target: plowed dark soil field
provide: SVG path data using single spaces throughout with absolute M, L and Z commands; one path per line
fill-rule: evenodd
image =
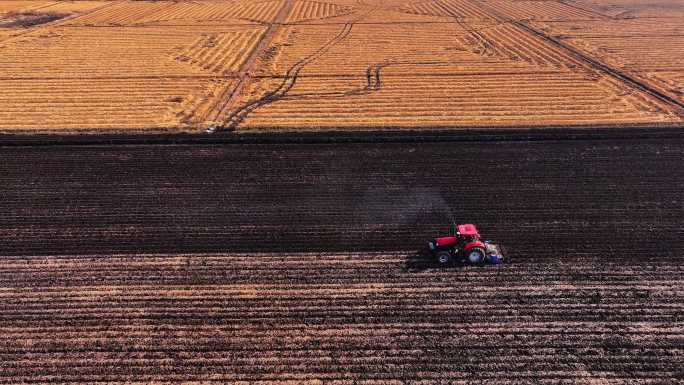
M 99 254 L 113 252 L 178 252 L 407 250 L 424 244 L 427 239 L 448 231 L 452 215 L 456 221 L 477 223 L 485 236 L 504 242 L 516 254 L 556 258 L 559 249 L 566 255 L 602 255 L 623 258 L 648 256 L 672 257 L 683 250 L 684 178 L 684 139 L 654 139 L 650 140 L 592 140 L 586 141 L 398 143 L 274 145 L 21 147 L 0 149 L 0 205 L 0 255 L 69 254 Z
M 682 221 L 684 210 L 684 139 L 564 140 L 486 142 L 90 146 L 0 147 L 0 383 L 346 384 L 672 384 L 681 378 L 684 361 L 684 247 Z M 514 263 L 500 266 L 437 268 L 419 250 L 426 240 L 447 231 L 452 216 L 459 222 L 476 222 L 484 235 L 507 245 Z

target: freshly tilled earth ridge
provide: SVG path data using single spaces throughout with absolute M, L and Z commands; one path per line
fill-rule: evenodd
M 684 170 L 680 165 L 684 154 L 684 141 L 675 139 L 490 142 L 295 144 L 39 147 L 0 148 L 0 208 L 0 255 L 89 254 L 136 252 L 207 252 L 396 250 L 419 249 L 430 238 L 448 232 L 451 220 L 477 223 L 484 237 L 502 242 L 517 257 L 542 259 L 563 256 L 595 256 L 624 259 L 648 257 L 681 258 L 684 244 L 682 227 Z
M 556 259 L 540 262 L 531 258 L 500 266 L 436 268 L 426 259 L 410 252 L 374 253 L 177 254 L 5 257 L 0 272 L 0 383 L 116 383 L 365 384 L 589 384 L 607 382 L 617 384 L 674 384 L 683 364 L 681 310 L 684 303 L 682 260 L 657 257 L 634 259 L 604 259 L 599 253 L 589 257 L 569 257 L 559 250 Z

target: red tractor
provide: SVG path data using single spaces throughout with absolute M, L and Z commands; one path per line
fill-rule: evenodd
M 483 264 L 487 262 L 498 264 L 504 262 L 508 262 L 509 258 L 504 255 L 504 251 L 502 247 L 496 244 L 481 240 L 480 235 L 474 224 L 462 224 L 455 227 L 454 235 L 437 238 L 428 244 L 431 253 L 436 258 L 440 265 L 447 265 L 453 263 L 454 261 L 467 262 L 474 264 Z

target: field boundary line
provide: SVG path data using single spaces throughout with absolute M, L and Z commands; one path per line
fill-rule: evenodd
M 600 16 L 603 18 L 611 20 L 616 20 L 615 16 L 610 16 L 602 13 L 589 7 L 582 7 L 566 0 L 558 0 L 559 3 L 571 8 L 573 8 L 582 11 Z
M 322 17 L 316 17 L 305 19 L 307 18 L 297 21 L 286 21 L 285 24 L 292 25 L 300 25 L 301 23 L 305 23 L 309 21 L 317 21 L 326 20 L 348 16 L 353 14 L 356 10 L 353 5 L 345 12 Z M 325 5 L 326 4 L 330 4 L 335 6 L 344 7 L 343 5 L 338 4 L 331 2 L 323 0 L 324 1 L 316 0 L 299 0 L 303 3 L 305 2 L 321 4 Z M 345 24 L 343 23 L 337 23 L 340 24 Z
M 559 70 L 540 70 L 538 71 L 522 71 L 518 72 L 512 71 L 459 73 L 455 72 L 423 73 L 412 74 L 411 77 L 460 77 L 483 76 L 498 76 L 531 75 L 558 74 Z M 85 78 L 88 80 L 124 80 L 187 79 L 236 79 L 237 75 L 229 75 L 176 75 L 122 76 L 98 76 Z M 71 77 L 47 77 L 40 76 L 36 77 L 0 77 L 0 81 L 28 81 L 79 80 L 84 80 L 84 77 L 69 76 Z M 351 74 L 332 74 L 313 74 L 299 75 L 298 78 L 347 79 L 358 79 L 368 75 Z M 253 75 L 252 79 L 285 79 L 288 75 Z M 388 78 L 402 78 L 402 75 L 394 74 L 382 76 Z M 406 64 L 434 64 L 438 62 L 415 62 Z M 399 65 L 405 63 L 390 63 L 390 65 Z M 388 66 L 383 64 L 384 67 Z
M 640 81 L 624 72 L 614 68 L 586 54 L 580 50 L 568 45 L 557 39 L 547 35 L 526 23 L 514 21 L 515 25 L 555 45 L 572 53 L 574 56 L 588 64 L 593 68 L 612 77 L 617 80 L 645 93 L 674 109 L 674 113 L 680 117 L 684 117 L 684 103 L 651 86 Z
M 167 79 L 234 79 L 238 77 L 234 75 L 140 75 L 138 76 L 134 75 L 132 76 L 96 76 L 84 78 L 83 76 L 70 76 L 66 77 L 58 76 L 53 77 L 47 76 L 25 77 L 0 77 L 0 80 L 5 81 L 16 81 L 35 80 L 39 81 L 44 80 L 50 81 L 51 80 L 110 80 L 133 80 L 148 79 L 152 80 Z
M 684 21 L 684 16 L 642 16 L 640 17 L 613 17 L 612 21 L 628 21 L 649 20 L 656 19 L 654 20 L 667 19 L 675 19 Z M 576 21 L 585 22 L 605 22 L 605 20 L 593 19 L 569 19 L 563 20 L 555 19 L 557 20 L 541 19 L 537 19 L 533 20 L 538 22 L 555 23 L 559 23 L 578 22 Z
M 381 131 L 369 127 L 367 131 L 350 132 L 330 127 L 321 127 L 330 130 L 317 132 L 245 133 L 224 132 L 220 135 L 158 132 L 145 134 L 86 134 L 78 136 L 65 134 L 0 133 L 0 147 L 94 146 L 167 145 L 245 144 L 295 144 L 397 143 L 470 142 L 519 142 L 542 141 L 611 140 L 684 139 L 684 124 L 680 123 L 655 125 L 612 125 L 523 127 L 519 126 L 480 128 L 458 131 L 454 131 L 454 127 L 429 127 L 431 131 L 411 130 L 402 130 L 390 127 Z
M 311 21 L 273 23 L 252 21 L 247 19 L 239 19 L 246 21 L 243 23 L 232 23 L 212 22 L 209 26 L 222 27 L 247 27 L 262 26 L 270 24 L 277 26 L 320 26 L 343 25 L 347 22 L 337 21 L 328 23 Z M 60 26 L 60 28 L 138 28 L 142 29 L 147 28 L 174 27 L 202 27 L 201 25 L 195 24 L 154 24 L 151 22 L 144 24 L 118 25 L 68 25 Z M 386 22 L 378 21 L 370 21 L 366 22 L 354 23 L 360 25 L 391 25 L 414 24 L 450 24 L 454 22 L 450 21 L 390 21 Z M 350 14 L 339 15 L 334 17 L 338 17 L 349 16 Z M 323 19 L 314 19 L 317 20 L 325 20 Z M 327 20 L 333 17 L 324 19 Z M 568 23 L 568 20 L 563 21 Z
M 550 36 L 532 26 L 527 22 L 515 19 L 495 9 L 479 0 L 473 0 L 496 19 L 506 21 L 533 36 L 537 37 L 550 44 L 567 52 L 581 63 L 589 68 L 612 77 L 619 82 L 644 93 L 670 108 L 672 112 L 680 118 L 684 118 L 684 103 L 651 86 L 640 81 L 624 72 L 614 68 L 587 54 L 581 50 L 566 44 L 560 40 Z
M 605 39 L 628 38 L 638 38 L 661 37 L 684 37 L 684 34 L 640 34 L 638 35 L 584 35 L 570 36 L 569 39 L 583 39 L 587 38 L 590 39 Z
M 200 116 L 198 120 L 207 121 L 218 120 L 225 110 L 229 108 L 236 102 L 237 98 L 241 95 L 249 80 L 252 76 L 250 71 L 256 61 L 260 55 L 270 44 L 276 35 L 281 29 L 283 21 L 287 18 L 295 4 L 295 0 L 283 0 L 283 4 L 276 15 L 273 22 L 269 23 L 267 29 L 262 34 L 254 47 L 241 64 L 238 71 L 237 82 L 233 85 L 226 86 L 212 102 L 213 103 L 204 116 Z M 225 103 L 222 101 L 226 99 Z
M 119 3 L 123 2 L 123 0 L 116 1 L 112 1 L 104 4 L 100 6 L 79 14 L 72 17 L 67 17 L 62 19 L 56 20 L 53 22 L 40 25 L 35 28 L 28 28 L 23 32 L 16 35 L 10 36 L 4 39 L 0 39 L 0 43 L 5 43 L 9 42 L 13 39 L 21 37 L 29 34 L 35 32 L 43 30 L 44 28 L 65 27 L 68 25 L 62 25 L 73 21 L 83 16 L 85 16 L 105 8 L 107 8 Z M 54 3 L 49 6 L 55 5 Z

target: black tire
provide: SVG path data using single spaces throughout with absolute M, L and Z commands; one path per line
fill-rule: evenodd
M 451 253 L 448 251 L 443 250 L 445 251 L 439 251 L 435 253 L 435 256 L 438 263 L 442 266 L 446 266 L 450 264 L 451 264 L 453 258 Z
M 480 264 L 478 265 L 484 264 L 486 257 L 486 253 L 484 249 L 480 247 L 475 247 L 468 249 L 468 251 L 464 254 L 466 255 L 466 259 L 472 264 Z

